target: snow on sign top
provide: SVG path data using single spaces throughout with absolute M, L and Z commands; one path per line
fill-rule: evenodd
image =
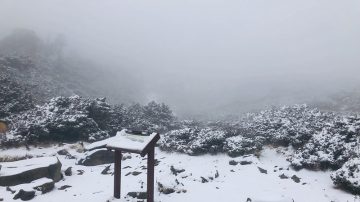
M 146 148 L 153 140 L 159 136 L 157 133 L 153 133 L 149 135 L 147 135 L 143 133 L 135 133 L 129 132 L 125 130 L 121 130 L 123 131 L 118 132 L 114 138 L 106 144 L 106 147 L 112 149 L 116 149 L 130 151 L 142 153 Z

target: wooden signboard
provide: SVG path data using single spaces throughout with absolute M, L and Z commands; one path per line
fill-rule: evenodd
M 0 134 L 5 134 L 8 130 L 7 124 L 4 122 L 0 121 Z
M 121 152 L 128 152 L 140 154 L 142 156 L 148 155 L 147 162 L 147 202 L 154 202 L 154 173 L 155 161 L 154 154 L 156 142 L 160 139 L 160 135 L 157 133 L 148 134 L 143 132 L 126 130 L 121 130 L 123 131 L 117 133 L 116 138 L 114 138 L 112 142 L 107 144 L 106 147 L 107 148 L 115 151 L 114 176 L 114 198 L 120 198 L 121 182 L 121 162 L 122 156 Z
M 1 121 L 0 122 L 0 140 L 6 139 L 5 138 L 6 132 L 8 131 L 8 127 L 6 123 Z

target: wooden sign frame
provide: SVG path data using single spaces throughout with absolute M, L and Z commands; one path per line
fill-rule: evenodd
M 116 142 L 107 144 L 106 148 L 110 150 L 114 150 L 115 154 L 114 169 L 114 197 L 118 199 L 120 198 L 121 190 L 121 166 L 122 152 L 127 152 L 139 154 L 143 157 L 146 155 L 148 156 L 147 161 L 147 202 L 154 202 L 154 181 L 155 159 L 155 148 L 156 142 L 160 139 L 160 135 L 158 133 L 148 134 L 140 133 L 136 131 L 126 131 L 127 135 L 128 134 L 143 136 L 148 136 L 149 140 L 145 144 L 138 148 L 129 148 L 125 146 L 121 146 L 121 144 L 117 145 Z

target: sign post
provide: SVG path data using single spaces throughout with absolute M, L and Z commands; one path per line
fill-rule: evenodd
M 114 150 L 115 154 L 114 169 L 114 198 L 120 198 L 121 188 L 121 166 L 122 152 L 127 152 L 140 154 L 143 158 L 146 154 L 148 156 L 147 161 L 147 202 L 154 202 L 154 179 L 155 157 L 155 148 L 156 142 L 160 139 L 160 135 L 157 133 L 148 134 L 143 132 L 123 130 L 117 134 L 113 142 L 107 144 L 106 147 L 111 150 Z

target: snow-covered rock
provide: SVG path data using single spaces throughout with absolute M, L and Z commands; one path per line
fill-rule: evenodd
M 15 193 L 20 191 L 21 190 L 27 191 L 29 192 L 34 191 L 38 191 L 42 193 L 43 194 L 53 190 L 55 182 L 54 181 L 54 180 L 47 178 L 40 178 L 29 183 L 21 184 L 14 186 L 12 186 L 8 187 L 8 189 Z
M 26 191 L 22 189 L 18 191 L 15 195 L 13 199 L 15 200 L 20 199 L 24 201 L 28 201 L 34 198 L 35 196 L 35 192 L 34 190 Z
M 88 151 L 90 152 L 85 152 L 83 157 L 77 161 L 78 165 L 90 166 L 94 166 L 99 165 L 113 163 L 114 161 L 114 152 L 106 149 L 97 149 L 99 150 Z
M 51 179 L 56 182 L 62 178 L 61 171 L 61 167 L 62 165 L 59 160 L 55 157 L 42 157 L 40 158 L 36 158 L 18 161 L 2 163 L 2 168 L 0 172 L 0 186 L 12 186 L 21 184 L 28 183 L 41 178 L 47 178 Z

